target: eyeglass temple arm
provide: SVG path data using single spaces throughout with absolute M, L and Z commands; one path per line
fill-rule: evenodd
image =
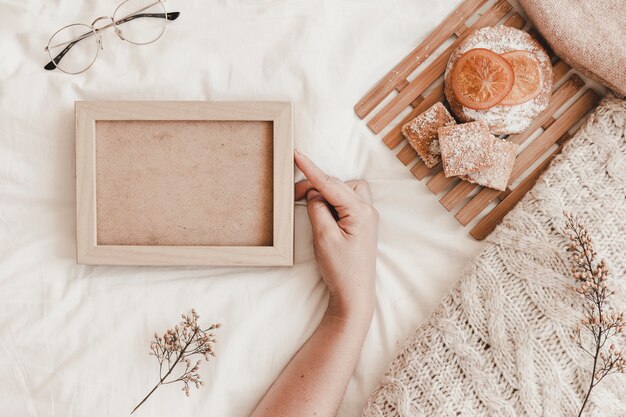
M 52 60 L 44 66 L 44 69 L 49 70 L 54 70 L 62 59 L 76 43 L 88 37 L 93 35 L 93 32 L 89 32 L 80 36 L 76 39 L 68 43 L 68 45 Z M 170 12 L 166 13 L 143 13 L 134 15 L 118 20 L 115 24 L 121 24 L 126 23 L 136 18 L 145 17 L 164 18 L 170 21 L 176 20 L 179 16 L 181 12 Z
M 49 70 L 53 70 L 57 67 L 56 63 L 57 65 L 61 60 L 73 46 L 81 40 L 87 37 L 87 36 L 83 37 L 81 36 L 78 40 L 70 42 L 54 59 L 44 66 L 44 69 Z
M 128 16 L 117 21 L 116 20 L 116 24 L 126 23 L 136 18 L 142 17 L 165 18 L 170 21 L 176 20 L 179 16 L 181 12 L 169 12 L 167 13 L 144 13 Z

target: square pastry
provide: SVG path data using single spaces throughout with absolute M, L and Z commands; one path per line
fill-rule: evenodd
M 478 121 L 445 127 L 439 127 L 438 132 L 439 142 L 444 171 L 446 177 L 466 175 L 467 174 L 480 171 L 494 166 L 495 163 L 493 153 L 494 142 L 493 137 L 489 132 L 487 125 L 482 121 Z
M 495 160 L 495 164 L 493 167 L 465 175 L 463 179 L 476 184 L 502 191 L 506 189 L 514 164 L 519 146 L 511 142 L 494 137 L 494 149 L 493 153 Z
M 418 154 L 428 168 L 432 168 L 441 161 L 438 137 L 438 128 L 457 124 L 442 102 L 438 102 L 413 119 L 402 127 L 402 132 L 410 145 Z

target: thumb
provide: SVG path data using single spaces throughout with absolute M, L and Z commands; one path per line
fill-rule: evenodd
M 312 227 L 313 234 L 318 236 L 320 232 L 333 230 L 338 227 L 336 222 L 331 212 L 327 202 L 317 190 L 312 189 L 307 192 L 307 208 Z

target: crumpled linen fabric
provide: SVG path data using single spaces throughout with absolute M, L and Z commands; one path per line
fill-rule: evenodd
M 111 14 L 120 0 L 0 0 L 0 416 L 119 416 L 127 414 L 157 381 L 157 362 L 148 355 L 151 335 L 176 324 L 181 314 L 195 306 L 203 323 L 221 322 L 215 360 L 200 367 L 205 386 L 186 399 L 178 386 L 161 387 L 134 415 L 155 417 L 176 415 L 247 416 L 294 353 L 315 329 L 326 306 L 326 290 L 317 273 L 306 208 L 295 206 L 295 264 L 293 268 L 210 268 L 86 266 L 75 264 L 75 201 L 73 109 L 75 100 L 288 100 L 294 103 L 294 145 L 331 174 L 344 179 L 369 178 L 375 202 L 381 217 L 377 279 L 377 310 L 356 371 L 338 416 L 357 416 L 398 347 L 416 325 L 430 314 L 480 247 L 434 197 L 353 113 L 353 106 L 367 90 L 408 53 L 459 4 L 459 0 L 432 1 L 326 0 L 167 0 L 166 9 L 181 12 L 158 42 L 144 47 L 125 44 L 111 31 L 103 32 L 103 49 L 91 70 L 76 76 L 42 70 L 48 59 L 43 49 L 50 35 L 60 27 L 75 22 L 91 23 L 96 17 Z
M 582 315 L 580 298 L 568 287 L 572 284 L 564 225 L 563 210 L 577 213 L 592 237 L 600 258 L 605 258 L 613 275 L 610 283 L 616 292 L 610 304 L 617 312 L 626 310 L 626 149 L 626 101 L 608 96 L 599 106 L 531 190 L 490 236 L 486 246 L 467 267 L 457 285 L 444 299 L 430 318 L 416 329 L 389 367 L 363 413 L 363 417 L 488 416 L 576 416 L 590 381 L 592 361 L 575 343 L 572 337 Z M 593 391 L 585 416 L 622 417 L 626 415 L 626 374 L 607 376 Z M 618 346 L 624 346 L 626 337 L 614 339 Z

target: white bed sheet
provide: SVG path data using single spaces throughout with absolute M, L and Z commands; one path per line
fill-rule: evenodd
M 104 48 L 91 71 L 76 77 L 41 69 L 47 61 L 43 48 L 50 34 L 65 24 L 90 21 L 113 11 L 116 1 L 74 0 L 0 0 L 0 416 L 125 416 L 156 381 L 155 360 L 147 355 L 150 335 L 175 323 L 181 313 L 195 306 L 204 322 L 222 322 L 216 359 L 201 369 L 207 386 L 186 399 L 177 387 L 162 387 L 140 410 L 139 415 L 246 416 L 299 347 L 314 330 L 325 308 L 326 290 L 316 271 L 306 208 L 297 205 L 295 213 L 296 252 L 294 268 L 172 268 L 81 266 L 75 264 L 75 220 L 73 102 L 77 100 L 289 100 L 294 103 L 295 145 L 328 172 L 344 179 L 367 177 L 381 218 L 377 278 L 377 310 L 357 368 L 338 415 L 357 416 L 401 343 L 418 323 L 426 318 L 460 274 L 464 265 L 481 248 L 438 202 L 352 112 L 355 101 L 435 27 L 460 2 L 416 0 L 170 0 L 166 8 L 181 11 L 181 17 L 168 26 L 165 36 L 153 45 L 138 47 L 123 43 L 111 32 L 103 36 Z

